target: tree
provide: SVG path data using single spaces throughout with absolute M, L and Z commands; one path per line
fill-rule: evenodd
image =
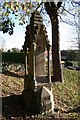
M 6 48 L 6 43 L 5 39 L 0 37 L 0 50 L 1 52 L 5 52 Z
M 52 27 L 52 57 L 53 71 L 53 81 L 59 81 L 63 82 L 62 70 L 61 65 L 61 58 L 59 46 L 59 35 L 58 20 L 58 10 L 60 7 L 62 3 L 63 2 L 58 2 L 57 5 L 57 7 L 54 2 L 45 2 L 45 7 L 48 14 L 50 18 Z
M 14 53 L 17 53 L 21 51 L 17 48 L 13 48 L 10 50 Z
M 68 61 L 77 61 L 77 58 L 78 50 L 68 50 L 67 52 L 67 56 L 66 56 Z
M 10 53 L 12 51 L 10 49 L 6 51 Z
M 3 31 L 3 33 L 9 33 L 9 35 L 12 35 L 13 33 L 13 29 L 15 26 L 15 22 L 12 20 L 11 15 L 14 15 L 15 19 L 18 19 L 19 21 L 19 25 L 22 25 L 28 22 L 26 19 L 28 19 L 26 17 L 28 16 L 29 17 L 32 12 L 34 9 L 35 6 L 36 8 L 36 3 L 32 4 L 34 3 L 30 2 L 25 1 L 27 2 L 24 1 L 20 2 L 22 1 L 17 2 L 16 0 L 12 2 L 5 2 L 5 1 L 0 3 L 0 31 Z

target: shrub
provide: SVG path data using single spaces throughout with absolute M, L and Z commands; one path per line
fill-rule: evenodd
M 73 63 L 68 61 L 65 62 L 65 67 L 71 66 L 72 67 L 73 67 Z
M 17 63 L 24 63 L 25 59 L 25 57 L 24 53 L 13 53 L 5 52 L 7 53 L 2 53 L 2 61 L 5 62 L 9 62 L 12 63 L 10 62 Z

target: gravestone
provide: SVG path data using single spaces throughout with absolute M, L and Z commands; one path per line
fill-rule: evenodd
M 30 94 L 30 92 L 34 94 L 30 97 L 31 99 L 33 95 L 33 99 L 35 95 L 35 90 L 37 90 L 40 86 L 42 89 L 41 99 L 42 109 L 43 109 L 42 112 L 51 111 L 53 112 L 54 104 L 52 91 L 51 82 L 49 78 L 50 78 L 49 69 L 49 52 L 50 46 L 48 38 L 46 29 L 42 21 L 43 21 L 41 16 L 39 12 L 36 12 L 32 14 L 30 21 L 30 26 L 29 24 L 26 28 L 26 32 L 25 41 L 23 47 L 25 54 L 25 71 L 24 88 L 25 88 L 23 92 L 23 95 L 25 99 L 25 103 L 27 98 L 29 100 L 27 101 L 32 101 L 30 98 L 30 100 L 25 96 L 28 96 L 28 91 Z M 48 56 L 47 55 L 48 59 L 48 71 L 46 75 L 46 67 L 45 54 L 45 50 L 47 50 Z M 43 83 L 48 84 L 46 83 L 50 84 L 49 89 L 45 86 L 44 87 Z M 35 86 L 34 82 L 37 81 L 37 86 Z M 29 106 L 31 105 L 28 105 L 27 104 L 27 102 L 26 105 L 26 106 Z M 43 84 L 38 84 L 40 82 Z M 40 98 L 36 98 L 37 100 Z M 46 99 L 45 97 L 46 95 Z M 30 104 L 30 102 L 28 103 Z
M 36 39 L 35 43 L 36 42 L 35 58 L 35 74 L 37 82 L 41 82 L 40 81 L 44 83 L 45 82 L 49 82 L 49 65 L 48 68 L 48 72 L 46 71 L 46 67 L 45 52 L 47 49 L 47 52 L 50 46 L 47 34 L 46 28 L 43 23 L 42 21 L 43 21 L 41 16 L 40 13 L 36 12 L 36 14 L 34 16 L 34 25 L 37 29 L 36 28 L 37 33 L 36 31 L 37 34 L 35 35 Z M 49 58 L 48 59 L 49 61 Z
M 43 81 L 49 82 L 49 71 L 50 73 L 49 66 L 50 68 L 49 64 L 49 52 L 50 46 L 47 34 L 46 27 L 44 26 L 42 18 L 39 12 L 36 12 L 36 13 L 32 15 L 30 25 L 29 25 L 25 28 L 27 29 L 26 33 L 25 40 L 23 48 L 25 49 L 26 48 L 25 54 L 26 54 L 26 61 L 27 66 L 25 66 L 26 71 L 25 74 L 31 73 L 36 79 L 38 81 L 39 79 L 39 82 L 41 77 L 41 81 L 45 82 Z M 47 52 L 48 54 L 47 56 L 48 60 L 47 59 L 48 63 L 47 61 L 48 65 L 47 64 L 48 68 L 48 71 L 46 71 L 46 67 L 45 54 L 45 50 L 49 51 Z M 27 47 L 29 47 L 30 45 L 30 50 L 28 50 L 28 54 L 27 55 L 26 53 L 27 49 Z M 33 32 L 29 29 L 32 29 L 32 25 L 34 30 Z M 34 34 L 31 38 L 32 33 L 34 33 Z M 30 26 L 31 24 L 31 28 Z M 33 41 L 33 45 L 32 43 Z

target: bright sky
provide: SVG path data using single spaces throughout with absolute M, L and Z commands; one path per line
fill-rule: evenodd
M 14 29 L 14 34 L 10 36 L 10 35 L 6 33 L 4 35 L 3 32 L 0 31 L 0 47 L 3 47 L 7 49 L 7 50 L 15 47 L 21 49 L 22 49 L 22 45 L 24 44 L 25 38 L 25 31 L 26 31 L 25 27 L 18 25 L 18 23 L 16 20 L 16 27 Z M 60 49 L 62 50 L 71 49 L 75 49 L 77 48 L 72 46 L 77 46 L 76 38 L 77 38 L 76 32 L 75 28 L 65 23 L 61 23 L 59 24 L 60 38 Z M 48 38 L 51 44 L 51 35 L 52 37 L 51 32 L 51 26 L 49 25 L 47 26 Z M 68 15 L 64 17 L 67 19 L 68 19 L 68 18 L 72 20 L 73 20 L 72 16 Z M 14 19 L 12 16 L 11 17 Z M 73 41 L 75 42 L 72 42 Z
M 75 49 L 77 48 L 74 46 L 77 46 L 76 39 L 75 38 L 77 37 L 76 33 L 75 28 L 65 23 L 60 23 L 59 26 L 60 42 L 60 49 L 62 50 Z M 48 34 L 50 41 L 51 43 L 51 25 L 50 28 L 47 28 Z M 74 42 L 73 43 L 73 41 L 74 41 Z
M 15 47 L 21 49 L 22 49 L 22 45 L 24 44 L 25 38 L 24 39 L 25 35 L 25 31 L 26 29 L 22 26 L 21 26 L 16 23 L 16 27 L 14 29 L 14 34 L 10 36 L 11 35 L 6 34 L 8 33 L 2 34 L 4 33 L 0 31 L 0 47 L 8 48 L 7 49 L 7 50 Z M 72 49 L 75 47 L 72 47 L 78 44 L 75 42 L 75 39 L 72 39 L 76 37 L 76 33 L 74 29 L 75 28 L 71 26 L 64 23 L 60 23 L 59 27 L 60 29 L 60 48 L 61 50 Z M 51 28 L 50 24 L 47 28 L 48 33 L 48 37 L 50 41 L 51 44 Z M 73 41 L 74 40 L 74 42 L 70 42 Z

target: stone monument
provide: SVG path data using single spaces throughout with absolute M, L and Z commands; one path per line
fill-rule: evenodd
M 52 93 L 50 77 L 49 62 L 49 54 L 50 46 L 47 34 L 46 27 L 44 26 L 42 18 L 39 12 L 35 11 L 37 12 L 32 13 L 32 15 L 30 21 L 30 26 L 29 24 L 26 28 L 26 33 L 25 31 L 26 36 L 25 37 L 25 41 L 23 47 L 25 54 L 25 74 L 24 85 L 24 89 L 23 93 L 26 105 L 25 104 L 26 108 L 31 112 L 37 110 L 36 111 L 36 114 L 38 110 L 38 114 L 43 109 L 43 105 L 44 107 L 47 108 L 43 110 L 44 111 L 50 110 L 53 111 L 53 97 Z M 48 71 L 46 75 L 45 68 L 45 50 L 47 50 L 48 66 Z M 38 82 L 46 83 L 50 83 L 49 90 L 48 89 L 48 88 L 42 85 L 38 85 Z M 44 106 L 43 103 L 44 103 L 45 93 L 47 100 L 45 105 Z M 34 103 L 33 103 L 32 99 L 34 98 L 34 100 L 36 96 L 36 101 L 35 99 Z M 36 105 L 36 106 L 33 105 L 32 107 L 31 104 L 37 104 Z M 33 111 L 32 108 L 31 111 L 29 110 L 33 107 Z M 42 107 L 41 106 L 42 103 Z M 44 92 L 45 91 L 47 92 Z M 38 92 L 40 93 L 37 93 Z

